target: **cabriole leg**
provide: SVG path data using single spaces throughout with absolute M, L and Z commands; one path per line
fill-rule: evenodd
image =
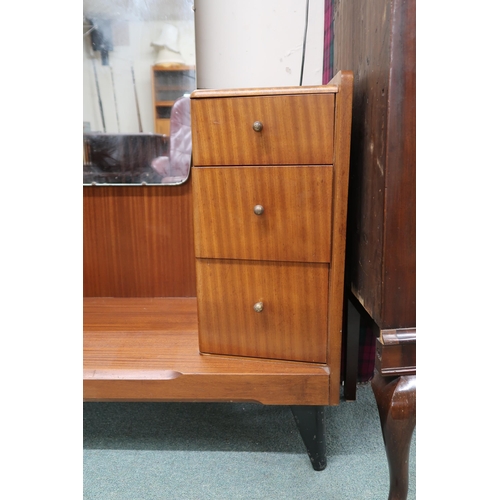
M 408 464 L 411 439 L 416 423 L 416 376 L 384 377 L 376 370 L 372 383 L 372 387 L 378 407 L 386 453 L 388 461 L 390 478 L 390 490 L 388 500 L 406 500 L 408 493 Z

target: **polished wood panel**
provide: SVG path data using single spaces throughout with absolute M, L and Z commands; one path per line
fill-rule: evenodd
M 416 329 L 412 328 L 405 329 L 382 330 L 376 344 L 376 355 L 375 366 L 378 372 L 383 376 L 416 375 Z
M 388 500 L 406 500 L 408 495 L 408 462 L 412 436 L 416 423 L 416 375 L 396 377 L 384 377 L 376 370 L 371 383 L 379 411 L 381 426 L 389 468 L 390 480 L 390 488 Z
M 195 272 L 193 232 L 191 179 L 179 186 L 84 186 L 83 231 L 84 251 L 83 270 L 84 296 L 133 297 L 195 296 Z
M 293 405 L 328 405 L 328 385 L 329 369 L 324 365 L 220 356 L 200 355 L 198 349 L 196 298 L 85 298 L 84 303 L 84 379 L 83 389 L 85 401 L 251 401 L 266 404 Z
M 168 136 L 170 135 L 170 119 L 156 119 L 155 122 L 155 131 L 158 133 Z
M 327 362 L 330 367 L 339 367 L 335 370 L 331 369 L 330 390 L 330 398 L 331 404 L 338 404 L 340 399 L 342 340 L 344 297 L 345 284 L 344 280 L 346 249 L 347 204 L 350 162 L 350 152 L 352 117 L 353 87 L 353 73 L 349 71 L 342 71 L 337 74 L 328 85 L 335 86 L 339 89 L 335 111 L 335 128 L 334 135 L 335 145 L 333 161 L 334 169 L 334 186 L 331 265 L 330 278 L 328 320 L 329 336 Z
M 274 262 L 263 262 L 205 259 L 197 259 L 196 263 L 199 316 L 199 326 L 200 348 L 202 352 L 326 363 L 328 299 L 328 265 Z M 259 302 L 263 302 L 263 312 L 255 312 L 252 306 Z
M 319 85 L 304 86 L 266 87 L 230 89 L 206 89 L 196 90 L 192 92 L 191 96 L 198 99 L 207 98 L 232 97 L 247 97 L 254 96 L 258 97 L 272 95 L 293 95 L 316 94 L 326 93 L 329 94 L 338 92 L 338 87 L 335 83 L 327 86 Z
M 193 168 L 193 179 L 195 250 L 197 257 L 308 262 L 331 262 L 331 225 L 333 170 L 332 166 L 308 167 L 283 167 Z M 254 205 L 263 205 L 264 211 L 260 216 L 254 213 Z
M 390 87 L 387 129 L 387 155 L 385 213 L 386 211 L 385 234 L 384 298 L 381 315 L 385 319 L 378 324 L 382 329 L 404 327 L 415 327 L 416 323 L 416 0 L 399 0 L 394 2 L 392 14 L 393 22 L 392 39 L 392 66 L 389 82 Z
M 212 258 L 278 259 L 282 262 L 320 260 L 310 256 L 317 254 L 322 249 L 290 235 L 288 230 L 282 231 L 286 236 L 277 243 L 256 231 L 247 231 L 241 217 L 242 211 L 233 200 L 222 202 L 221 191 L 238 192 L 222 173 L 224 169 L 231 170 L 242 175 L 250 165 L 256 172 L 253 181 L 241 181 L 241 199 L 248 196 L 248 185 L 259 181 L 259 174 L 272 165 L 269 175 L 277 175 L 279 168 L 288 168 L 294 165 L 320 166 L 324 169 L 333 164 L 333 191 L 329 194 L 318 192 L 318 198 L 332 197 L 331 222 L 325 225 L 330 233 L 330 254 L 320 258 L 329 268 L 327 293 L 327 337 L 321 340 L 330 370 L 330 404 L 338 404 L 340 398 L 342 329 L 345 251 L 346 205 L 349 165 L 353 72 L 346 71 L 340 73 L 317 94 L 299 87 L 295 96 L 295 88 L 281 89 L 233 89 L 221 91 L 201 90 L 192 94 L 195 201 L 195 229 L 204 232 L 203 241 L 198 245 L 199 232 L 195 236 L 197 254 Z M 205 290 L 211 298 L 214 290 L 222 286 L 222 277 L 217 284 L 205 280 L 202 293 L 198 277 L 198 297 L 202 305 Z M 221 352 L 210 330 L 205 330 L 202 318 L 200 325 L 200 336 L 213 341 L 214 351 Z M 204 174 L 196 172 L 203 167 L 215 179 L 206 191 Z M 264 124 L 262 132 L 254 132 L 251 127 L 256 118 Z M 311 133 L 294 135 L 299 124 L 304 125 Z M 269 113 L 269 121 L 252 116 L 256 109 L 258 113 Z M 200 315 L 213 313 L 213 306 L 201 306 Z M 308 252 L 291 248 L 294 244 L 310 246 Z M 329 102 L 320 112 L 318 105 L 320 96 Z M 283 246 L 282 254 L 275 258 L 276 244 Z M 197 208 L 203 213 L 203 224 L 198 219 Z M 211 253 L 199 253 L 203 247 L 210 248 Z M 266 179 L 267 186 L 273 186 L 274 178 Z M 227 214 L 222 213 L 226 205 L 231 207 Z M 210 326 L 218 321 L 214 316 L 209 322 Z M 249 211 L 249 223 L 256 222 Z M 286 196 L 286 189 L 282 189 L 280 199 Z M 212 170 L 221 170 L 219 179 Z M 303 191 L 297 195 L 294 201 L 298 202 Z M 223 236 L 219 238 L 211 240 L 214 234 Z M 227 340 L 232 338 L 233 324 Z M 242 308 L 232 307 L 230 311 L 238 311 Z M 267 257 L 267 245 L 272 251 Z M 306 257 L 296 255 L 298 250 Z M 263 203 L 251 201 L 250 205 Z M 259 334 L 256 328 L 252 335 Z
M 303 95 L 282 95 L 258 97 L 196 98 L 202 96 L 202 91 L 198 91 L 192 99 L 193 164 L 197 166 L 222 165 L 260 165 L 327 164 L 331 162 L 333 155 L 333 122 L 335 94 L 309 94 L 305 100 Z M 263 130 L 255 133 L 253 125 L 256 120 L 263 123 Z
M 330 244 L 332 264 L 242 260 L 238 262 L 246 267 L 242 285 L 245 290 L 251 290 L 244 282 L 251 279 L 261 287 L 266 284 L 271 298 L 291 297 L 292 307 L 281 311 L 283 324 L 274 324 L 271 335 L 255 344 L 271 350 L 265 356 L 276 356 L 275 352 L 303 356 L 316 362 L 222 355 L 199 354 L 197 303 L 195 298 L 157 298 L 184 295 L 183 287 L 190 283 L 194 286 L 194 252 L 191 204 L 191 181 L 180 187 L 90 187 L 84 191 L 84 271 L 85 279 L 84 320 L 84 400 L 89 401 L 254 401 L 266 404 L 293 405 L 315 405 L 338 404 L 339 387 L 330 388 L 340 382 L 341 319 L 336 315 L 338 306 L 328 305 L 328 301 L 342 302 L 342 291 L 338 287 L 343 271 L 343 246 L 342 219 L 345 215 L 345 194 L 346 171 L 345 142 L 350 140 L 345 113 L 349 108 L 349 71 L 317 92 L 304 88 L 290 90 L 308 101 L 306 109 L 283 105 L 290 102 L 287 92 L 277 90 L 281 111 L 269 115 L 277 124 L 298 117 L 293 127 L 305 125 L 300 132 L 292 130 L 292 143 L 296 134 L 304 147 L 283 162 L 267 161 L 261 165 L 281 165 L 274 169 L 305 164 L 312 172 L 318 165 L 323 173 L 333 168 L 333 197 L 332 212 L 333 239 Z M 219 318 L 239 314 L 237 295 L 226 291 L 226 285 L 237 286 L 229 273 L 216 279 L 216 287 L 204 287 L 214 296 L 222 289 L 234 302 L 220 312 Z M 329 151 L 326 161 L 311 160 L 310 152 Z M 210 149 L 214 138 L 207 135 L 200 147 Z M 267 299 L 264 303 L 264 312 L 277 310 Z M 238 264 L 236 260 L 216 260 L 212 263 Z M 259 95 L 256 90 L 249 89 L 246 100 Z M 328 102 L 328 106 L 317 106 L 319 95 Z M 209 101 L 214 97 L 194 98 L 193 102 Z M 267 270 L 258 272 L 249 271 L 253 265 Z M 273 111 L 272 105 L 265 101 L 266 112 Z M 283 267 L 293 268 L 284 278 Z M 298 144 L 294 143 L 284 154 L 288 154 Z M 252 159 L 255 152 L 249 152 L 246 157 Z M 314 314 L 308 309 L 314 301 Z M 335 119 L 345 124 L 334 126 Z M 263 123 L 267 131 L 271 122 Z M 309 106 L 310 97 L 316 104 Z
M 415 185 L 416 168 L 416 99 L 415 0 L 334 0 L 334 70 L 347 67 L 353 69 L 355 81 L 353 112 L 350 189 L 349 194 L 349 219 L 347 233 L 347 256 L 351 290 L 380 328 L 414 327 L 416 323 L 416 193 Z

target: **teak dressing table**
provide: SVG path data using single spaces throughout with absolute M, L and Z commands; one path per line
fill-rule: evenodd
M 290 405 L 315 470 L 326 467 L 323 406 L 338 404 L 341 381 L 341 353 L 344 292 L 344 267 L 353 83 L 352 72 L 340 71 L 327 86 L 194 91 L 191 97 L 193 165 L 188 181 L 180 186 L 84 186 L 84 401 L 197 401 L 258 402 L 271 405 Z

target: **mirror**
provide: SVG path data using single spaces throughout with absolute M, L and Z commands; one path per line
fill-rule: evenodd
M 181 184 L 187 180 L 191 164 L 190 115 L 189 93 L 196 88 L 194 11 L 193 0 L 83 0 L 83 185 L 161 184 L 172 185 Z

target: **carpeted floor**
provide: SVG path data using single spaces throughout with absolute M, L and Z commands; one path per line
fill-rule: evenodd
M 375 400 L 369 384 L 359 385 L 357 400 L 326 409 L 328 467 L 321 473 L 313 470 L 289 407 L 277 407 L 254 404 L 202 403 L 84 403 L 84 500 L 237 500 L 273 500 L 314 498 L 348 500 L 387 500 L 389 488 L 388 469 Z M 414 432 L 409 460 L 410 482 L 408 500 L 415 500 L 416 445 Z

